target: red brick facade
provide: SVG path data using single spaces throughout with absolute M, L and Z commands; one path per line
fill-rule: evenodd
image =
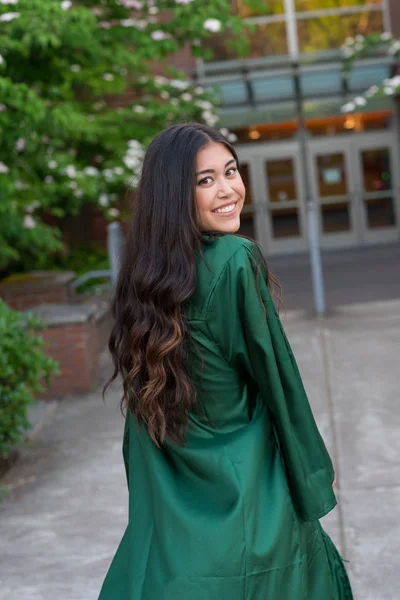
M 75 394 L 84 394 L 95 390 L 99 383 L 101 374 L 100 369 L 100 354 L 106 348 L 111 328 L 110 312 L 106 310 L 100 319 L 92 319 L 84 323 L 78 323 L 63 325 L 50 325 L 40 333 L 45 343 L 45 352 L 60 363 L 60 374 L 53 377 L 51 387 L 41 394 L 41 398 L 55 398 Z
M 13 309 L 19 311 L 24 311 L 39 305 L 48 304 L 61 304 L 68 303 L 74 300 L 75 294 L 71 284 L 74 278 L 74 273 L 70 272 L 59 273 L 57 272 L 43 272 L 37 271 L 7 278 L 0 283 L 0 297 Z

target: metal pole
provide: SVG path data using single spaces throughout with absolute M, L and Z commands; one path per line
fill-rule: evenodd
M 318 316 L 324 315 L 326 311 L 323 274 L 319 235 L 319 229 L 318 206 L 317 201 L 312 192 L 310 177 L 310 166 L 306 127 L 302 102 L 301 90 L 298 64 L 294 64 L 294 76 L 298 125 L 298 129 L 300 152 L 300 159 L 303 176 L 306 203 L 307 225 L 308 240 L 315 310 Z
M 107 238 L 108 251 L 111 273 L 111 281 L 114 286 L 117 279 L 121 263 L 121 259 L 123 239 L 120 223 L 116 222 L 112 222 L 107 226 L 108 232 L 108 240 Z

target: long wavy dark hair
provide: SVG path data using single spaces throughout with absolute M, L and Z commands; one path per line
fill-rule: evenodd
M 145 155 L 133 216 L 125 247 L 124 255 L 112 303 L 114 322 L 109 344 L 115 371 L 104 387 L 104 391 L 121 374 L 123 382 L 122 410 L 131 410 L 140 424 L 145 425 L 151 438 L 157 446 L 161 446 L 166 438 L 180 445 L 185 443 L 189 411 L 196 409 L 196 389 L 186 370 L 188 355 L 187 340 L 191 339 L 188 323 L 182 311 L 182 305 L 196 290 L 196 260 L 202 253 L 202 244 L 209 245 L 223 233 L 215 231 L 202 232 L 196 221 L 195 190 L 196 157 L 201 148 L 211 142 L 221 143 L 229 150 L 234 158 L 238 160 L 235 150 L 223 134 L 201 123 L 175 124 L 154 137 Z M 275 279 L 270 275 L 269 283 Z

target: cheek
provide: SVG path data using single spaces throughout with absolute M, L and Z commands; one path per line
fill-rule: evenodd
M 242 179 L 240 178 L 237 182 L 236 187 L 235 185 L 235 190 L 241 198 L 244 198 L 246 192 L 244 184 Z
M 200 188 L 196 191 L 196 203 L 198 211 L 203 212 L 201 211 L 206 211 L 210 209 L 212 205 L 212 196 L 209 191 L 208 189 Z

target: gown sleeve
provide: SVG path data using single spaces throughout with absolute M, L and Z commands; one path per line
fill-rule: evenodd
M 227 262 L 210 297 L 207 309 L 207 322 L 211 334 L 226 360 L 239 372 L 255 381 L 266 404 L 272 421 L 277 444 L 284 462 L 290 492 L 300 518 L 307 521 L 317 520 L 334 508 L 336 500 L 332 487 L 334 472 L 331 460 L 314 419 L 295 359 L 282 327 L 265 279 L 266 273 L 258 246 L 241 246 Z

